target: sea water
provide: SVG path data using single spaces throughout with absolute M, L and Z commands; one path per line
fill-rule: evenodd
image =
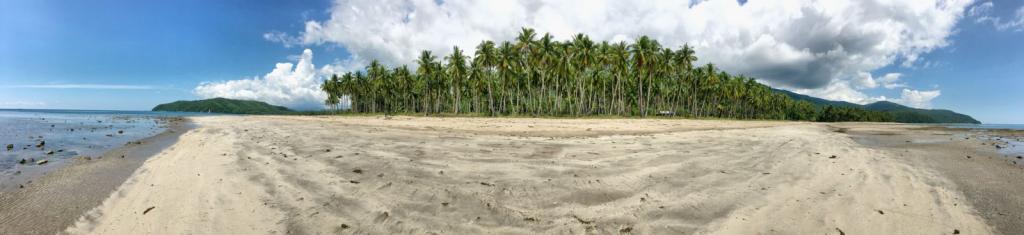
M 944 126 L 953 128 L 976 129 L 995 129 L 1016 130 L 1024 130 L 1024 124 L 949 124 Z
M 55 110 L 22 110 L 0 109 L 0 175 L 18 174 L 24 171 L 39 170 L 43 168 L 51 168 L 75 157 L 95 157 L 133 141 L 158 134 L 166 130 L 167 124 L 161 117 L 196 115 L 189 113 L 134 111 Z M 9 144 L 12 148 L 8 149 Z

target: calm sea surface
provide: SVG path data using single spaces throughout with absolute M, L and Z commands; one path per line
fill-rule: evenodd
M 0 109 L 0 175 L 16 174 L 23 170 L 30 170 L 60 163 L 68 159 L 79 156 L 97 156 L 134 140 L 140 139 L 163 132 L 166 128 L 166 122 L 161 121 L 160 117 L 191 116 L 200 114 L 192 113 L 134 111 L 55 110 L 22 110 Z M 35 162 L 47 160 L 46 164 L 40 165 Z
M 945 126 L 956 128 L 979 129 L 999 129 L 1020 130 L 1024 130 L 1024 124 L 949 124 Z

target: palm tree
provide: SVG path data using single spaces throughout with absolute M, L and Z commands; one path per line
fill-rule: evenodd
M 745 76 L 734 76 L 718 69 L 712 64 L 695 67 L 697 59 L 694 49 L 687 44 L 676 50 L 664 48 L 655 40 L 643 35 L 631 43 L 595 42 L 585 35 L 577 34 L 570 41 L 558 42 L 549 33 L 535 40 L 537 33 L 532 29 L 524 27 L 514 41 L 493 42 L 484 40 L 476 48 L 476 52 L 471 58 L 457 47 L 441 62 L 429 51 L 423 51 L 415 62 L 418 68 L 413 73 L 406 66 L 388 67 L 374 60 L 363 70 L 332 76 L 319 87 L 328 95 L 324 101 L 331 110 L 338 110 L 345 100 L 350 112 L 417 113 L 486 113 L 490 115 L 583 115 L 610 114 L 626 116 L 646 116 L 649 112 L 669 110 L 673 113 L 685 113 L 692 117 L 714 117 L 748 119 L 773 119 L 839 121 L 865 121 L 892 120 L 886 114 L 853 108 L 831 107 L 819 110 L 807 102 L 794 100 Z

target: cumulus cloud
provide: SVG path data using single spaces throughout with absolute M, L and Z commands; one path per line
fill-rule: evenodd
M 1024 30 L 1024 6 L 1017 9 L 1010 20 L 1004 20 L 1002 17 L 996 16 L 992 12 L 995 5 L 991 1 L 978 4 L 972 7 L 968 11 L 968 16 L 974 18 L 975 23 L 990 24 L 998 30 L 1002 31 L 1007 30 L 1020 31 Z
M 275 68 L 264 76 L 245 79 L 203 83 L 194 89 L 195 94 L 204 98 L 222 97 L 226 98 L 263 101 L 271 104 L 284 106 L 299 110 L 309 110 L 322 109 L 326 95 L 319 87 L 323 80 L 323 74 L 330 71 L 318 70 L 312 62 L 313 55 L 311 49 L 305 49 L 298 59 L 296 64 L 288 63 L 277 63 Z
M 947 45 L 956 23 L 973 0 L 861 1 L 821 1 L 799 0 L 771 1 L 749 1 L 743 4 L 733 0 L 683 1 L 627 1 L 605 0 L 553 1 L 527 0 L 516 1 L 410 0 L 382 1 L 360 0 L 339 0 L 333 5 L 330 19 L 307 22 L 304 31 L 295 36 L 307 44 L 336 44 L 347 49 L 353 56 L 348 63 L 365 65 L 368 59 L 377 59 L 388 65 L 411 64 L 420 50 L 430 50 L 444 57 L 454 44 L 469 51 L 482 40 L 512 40 L 521 27 L 531 27 L 565 41 L 576 33 L 585 33 L 598 40 L 631 40 L 641 35 L 649 35 L 671 48 L 677 48 L 685 43 L 695 46 L 701 62 L 715 63 L 727 71 L 757 77 L 778 86 L 805 89 L 824 88 L 837 79 L 850 79 L 862 73 L 895 63 L 909 67 L 920 61 L 923 54 Z
M 901 98 L 893 101 L 909 106 L 919 108 L 929 108 L 932 106 L 930 104 L 933 99 L 941 95 L 940 90 L 923 91 L 907 89 L 903 89 L 901 94 Z
M 877 78 L 873 77 L 870 73 L 865 72 L 861 72 L 853 79 L 856 83 L 857 88 L 864 89 L 872 89 L 881 86 L 887 89 L 893 89 L 897 88 L 906 87 L 906 84 L 900 82 L 901 73 L 888 73 L 882 76 Z
M 844 80 L 836 80 L 823 88 L 817 89 L 802 89 L 794 90 L 794 92 L 832 100 L 839 100 L 859 104 L 867 104 L 880 101 L 888 101 L 897 103 L 916 108 L 931 108 L 931 101 L 941 95 L 941 90 L 931 90 L 923 91 L 903 88 L 898 98 L 891 98 L 884 96 L 873 97 L 865 94 L 854 87 L 861 85 L 850 81 Z M 885 84 L 894 84 L 888 89 L 893 89 L 897 87 L 905 87 L 906 85 L 895 83 L 886 83 L 898 79 L 899 75 L 888 74 L 877 79 L 876 84 L 882 84 L 882 86 L 891 86 Z

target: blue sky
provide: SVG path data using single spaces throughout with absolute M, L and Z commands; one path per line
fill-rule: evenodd
M 1016 0 L 983 1 L 935 0 L 956 2 L 955 7 L 923 15 L 907 9 L 921 9 L 917 6 L 886 7 L 893 12 L 862 18 L 824 12 L 797 11 L 798 15 L 822 18 L 803 22 L 783 13 L 802 6 L 774 6 L 772 1 L 728 2 L 721 0 L 668 6 L 642 3 L 618 7 L 616 1 L 591 1 L 580 4 L 548 2 L 526 6 L 508 2 L 360 1 L 84 1 L 0 0 L 0 108 L 51 108 L 145 110 L 159 103 L 216 96 L 257 99 L 289 106 L 302 106 L 318 99 L 316 95 L 289 91 L 305 88 L 273 84 L 279 80 L 319 78 L 327 71 L 343 71 L 361 67 L 369 57 L 394 65 L 411 62 L 410 55 L 421 49 L 441 50 L 455 44 L 467 48 L 484 39 L 503 40 L 513 37 L 519 27 L 528 26 L 563 38 L 580 31 L 602 40 L 628 40 L 636 34 L 650 34 L 669 46 L 684 43 L 704 45 L 697 50 L 704 62 L 714 62 L 728 71 L 763 77 L 763 82 L 815 96 L 864 103 L 883 99 L 920 107 L 943 108 L 969 114 L 987 123 L 1024 123 L 1024 42 L 1024 25 L 1014 24 L 1024 3 Z M 800 30 L 797 25 L 826 20 L 844 30 L 871 24 L 873 18 L 888 18 L 905 25 L 893 28 L 858 28 L 828 35 Z M 837 46 L 857 60 L 820 57 L 819 48 L 832 52 Z M 872 12 L 864 6 L 824 6 L 844 12 Z M 253 89 L 255 96 L 242 96 L 231 91 Z M 736 12 L 711 18 L 702 12 Z M 257 94 L 279 94 L 284 89 L 286 97 L 265 97 Z M 622 22 L 600 22 L 614 15 Z M 762 24 L 790 25 L 794 28 L 760 26 Z M 292 63 L 295 68 L 280 68 L 277 63 Z M 917 27 L 909 18 L 928 22 Z M 759 52 L 767 52 L 772 61 L 765 61 Z M 305 63 L 312 72 L 300 72 Z M 767 74 L 784 74 L 788 77 L 772 77 Z M 857 79 L 867 74 L 869 80 Z

